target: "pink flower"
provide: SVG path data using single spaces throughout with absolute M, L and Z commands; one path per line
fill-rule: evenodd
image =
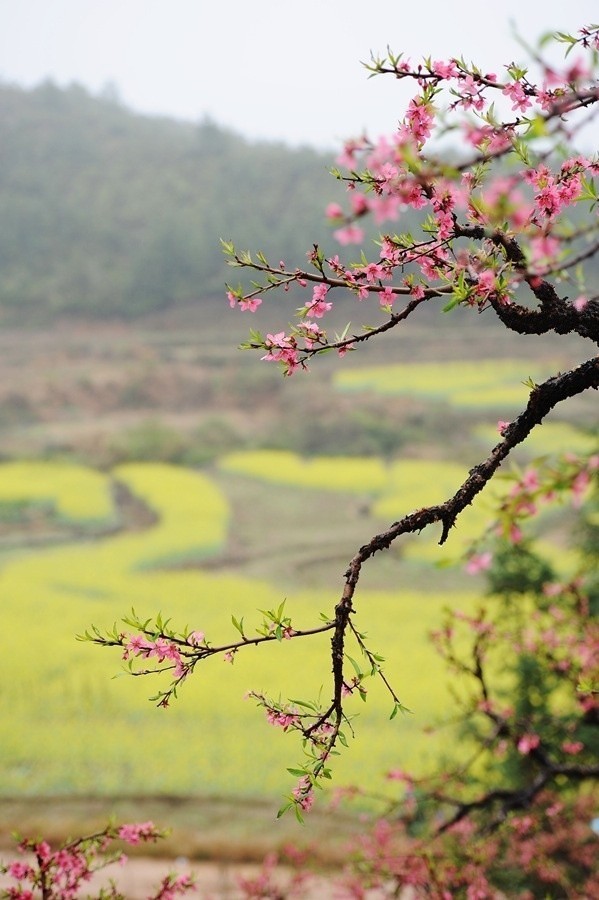
M 295 338 L 288 336 L 283 331 L 275 334 L 268 333 L 266 336 L 265 346 L 268 351 L 261 359 L 265 361 L 270 361 L 283 362 L 285 366 L 285 374 L 290 375 L 296 370 L 299 365 L 299 358 Z
M 394 264 L 399 263 L 401 255 L 401 249 L 387 237 L 382 239 L 380 254 L 380 258 Z
M 312 785 L 309 778 L 306 776 L 301 778 L 296 787 L 292 792 L 293 795 L 298 805 L 302 810 L 307 811 L 312 807 L 314 800 Z
M 432 66 L 432 72 L 440 78 L 446 79 L 454 77 L 458 74 L 458 70 L 453 59 L 447 62 L 439 61 L 433 61 Z
M 571 755 L 575 755 L 581 752 L 584 748 L 583 743 L 579 741 L 566 741 L 562 743 L 561 748 L 564 752 Z
M 422 145 L 430 135 L 432 131 L 433 117 L 432 105 L 423 102 L 422 97 L 415 97 L 410 101 L 404 122 L 400 127 L 398 134 L 400 141 L 405 142 L 416 141 L 417 144 Z
M 387 286 L 379 293 L 379 301 L 381 306 L 386 307 L 392 306 L 395 300 L 395 296 L 391 288 Z
M 481 95 L 481 86 L 479 82 L 474 79 L 472 75 L 466 75 L 460 82 L 460 86 L 461 98 L 460 103 L 464 109 L 468 109 L 472 107 L 478 111 L 482 110 L 485 105 L 484 99 Z
M 525 111 L 532 105 L 530 99 L 525 92 L 522 84 L 520 81 L 516 81 L 507 85 L 503 89 L 503 93 L 512 100 L 512 110 Z
M 362 194 L 354 192 L 350 199 L 351 204 L 353 213 L 357 215 L 361 215 L 367 212 L 369 205 L 367 198 Z
M 573 305 L 576 310 L 580 312 L 587 306 L 588 302 L 588 298 L 583 295 L 581 295 L 573 301 Z
M 323 284 L 319 284 L 314 287 L 312 301 L 305 306 L 306 313 L 316 318 L 322 318 L 332 307 L 332 302 L 324 302 L 328 292 L 328 287 Z
M 522 540 L 523 534 L 520 528 L 516 524 L 512 524 L 510 527 L 509 532 L 507 536 L 511 543 L 518 543 Z
M 364 230 L 355 225 L 351 224 L 333 232 L 333 236 L 341 245 L 358 244 L 364 240 Z
M 374 220 L 377 224 L 381 224 L 387 220 L 396 220 L 402 203 L 400 197 L 389 195 L 384 196 L 373 196 L 370 200 L 370 206 Z
M 539 481 L 538 472 L 534 469 L 528 469 L 524 474 L 522 478 L 520 483 L 522 487 L 528 490 L 533 490 L 539 487 Z
M 556 238 L 549 235 L 539 235 L 531 239 L 531 243 L 532 258 L 535 263 L 544 262 L 553 262 L 557 257 L 560 247 L 560 245 Z
M 519 740 L 517 744 L 517 748 L 520 753 L 524 755 L 528 755 L 539 746 L 540 742 L 539 736 L 535 734 L 524 734 Z
M 465 571 L 470 575 L 474 575 L 486 570 L 490 567 L 493 558 L 491 552 L 487 551 L 471 557 L 465 567 Z
M 505 432 L 511 423 L 507 421 L 499 420 L 497 423 L 497 429 L 500 435 L 504 436 Z
M 285 731 L 297 722 L 297 714 L 288 712 L 279 711 L 272 709 L 268 709 L 266 712 L 267 719 L 269 723 L 275 726 L 280 727 Z
M 42 841 L 36 844 L 34 848 L 36 855 L 45 861 L 49 859 L 51 855 L 51 849 L 49 844 L 45 841 Z
M 32 868 L 23 862 L 15 861 L 9 865 L 7 874 L 14 879 L 19 880 L 26 878 L 30 878 L 34 873 Z
M 371 284 L 381 279 L 389 278 L 390 274 L 389 270 L 379 264 L 373 263 L 369 263 L 360 270 L 366 277 L 367 282 Z
M 479 273 L 475 290 L 477 295 L 482 299 L 486 299 L 491 294 L 495 292 L 496 286 L 496 279 L 495 272 L 490 269 L 486 269 Z
M 583 497 L 590 482 L 590 477 L 587 471 L 583 470 L 577 474 L 572 483 L 571 488 L 573 499 L 573 504 L 577 509 L 582 503 Z
M 392 780 L 404 782 L 409 784 L 413 782 L 413 777 L 408 773 L 403 770 L 399 769 L 393 769 L 387 772 L 386 777 L 388 780 Z
M 255 312 L 262 303 L 262 299 L 258 297 L 253 298 L 249 298 L 241 300 L 240 307 L 242 311 L 246 311 Z
M 120 827 L 118 831 L 118 837 L 132 845 L 138 844 L 143 840 L 156 839 L 159 835 L 153 822 L 149 821 L 144 823 L 134 824 L 125 824 Z
M 520 837 L 530 831 L 534 824 L 534 820 L 532 816 L 525 816 L 523 817 L 516 817 L 511 820 L 511 826 Z
M 344 146 L 342 153 L 338 156 L 336 160 L 339 165 L 350 169 L 355 168 L 356 162 L 356 155 L 364 146 L 364 140 L 358 139 L 347 140 Z
M 560 211 L 562 207 L 562 199 L 559 191 L 555 183 L 549 183 L 540 190 L 536 196 L 536 204 L 540 211 L 543 212 L 548 219 L 553 219 Z
M 325 214 L 328 219 L 339 219 L 344 217 L 343 208 L 337 203 L 329 203 L 326 208 Z
M 201 631 L 192 631 L 187 638 L 187 642 L 193 646 L 198 646 L 204 643 L 205 639 L 205 634 Z

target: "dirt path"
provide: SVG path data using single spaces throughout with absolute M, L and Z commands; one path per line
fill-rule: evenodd
M 240 900 L 247 895 L 240 890 L 240 879 L 256 879 L 261 871 L 261 867 L 254 865 L 243 865 L 226 862 L 191 863 L 185 859 L 171 860 L 132 858 L 124 866 L 117 863 L 111 865 L 96 875 L 85 887 L 84 896 L 93 896 L 113 880 L 128 900 L 145 900 L 154 893 L 166 874 L 192 874 L 196 882 L 196 889 L 185 896 L 199 900 Z M 343 894 L 326 878 L 315 876 L 301 895 L 304 900 L 326 900 L 334 898 L 342 900 Z M 284 887 L 290 877 L 290 872 L 284 869 L 278 869 L 275 879 L 282 889 L 281 897 L 285 896 Z M 6 854 L 2 854 L 2 860 L 6 865 L 17 859 L 22 862 L 25 857 Z M 0 875 L 0 890 L 14 884 L 7 876 Z

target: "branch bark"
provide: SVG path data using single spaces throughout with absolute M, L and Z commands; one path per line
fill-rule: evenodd
M 333 707 L 339 714 L 342 709 L 343 668 L 344 641 L 350 617 L 354 609 L 353 602 L 363 563 L 377 552 L 388 548 L 400 535 L 418 533 L 428 526 L 437 523 L 443 525 L 439 545 L 445 542 L 458 517 L 490 481 L 501 464 L 515 447 L 524 441 L 532 431 L 557 404 L 586 390 L 599 388 L 599 357 L 595 357 L 564 374 L 559 374 L 534 387 L 524 410 L 503 432 L 503 440 L 496 445 L 485 460 L 470 470 L 467 478 L 452 497 L 441 504 L 427 507 L 408 514 L 362 546 L 350 562 L 345 575 L 345 582 L 341 597 L 335 609 L 335 625 L 331 642 L 332 668 L 334 683 Z

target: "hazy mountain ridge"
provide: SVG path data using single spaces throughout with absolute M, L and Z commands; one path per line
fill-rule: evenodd
M 61 314 L 134 318 L 147 313 L 224 297 L 224 281 L 237 283 L 238 273 L 226 267 L 218 239 L 233 239 L 240 249 L 262 250 L 289 265 L 304 265 L 306 251 L 315 241 L 332 253 L 339 250 L 323 217 L 328 200 L 343 200 L 346 190 L 328 171 L 335 160 L 310 148 L 292 149 L 282 144 L 252 142 L 207 120 L 197 124 L 133 113 L 109 95 L 96 97 L 80 86 L 60 88 L 50 82 L 30 90 L 0 84 L 0 314 L 5 322 L 41 322 Z M 587 263 L 587 288 L 592 294 L 599 282 L 599 263 L 593 259 Z M 400 230 L 417 227 L 418 216 L 408 209 L 403 215 Z M 580 225 L 588 216 L 588 207 L 583 203 L 571 213 Z M 571 298 L 579 292 L 574 285 L 563 285 L 562 294 Z
M 328 173 L 333 160 L 308 148 L 291 149 L 279 144 L 253 143 L 206 120 L 198 124 L 136 115 L 109 99 L 94 97 L 77 85 L 62 90 L 49 82 L 31 91 L 8 86 L 0 87 L 0 143 L 3 161 L 0 171 L 0 306 L 8 320 L 40 320 L 61 312 L 133 316 L 222 293 L 224 280 L 236 274 L 225 266 L 218 238 L 234 238 L 239 247 L 271 251 L 288 262 L 300 262 L 314 239 L 331 244 L 330 232 L 323 221 L 323 207 L 328 199 L 339 197 L 343 190 Z

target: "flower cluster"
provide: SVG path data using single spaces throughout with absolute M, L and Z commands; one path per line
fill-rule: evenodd
M 0 870 L 15 882 L 0 894 L 8 900 L 32 900 L 39 896 L 49 900 L 75 900 L 86 890 L 93 875 L 115 862 L 126 864 L 127 858 L 118 847 L 113 849 L 114 842 L 123 841 L 131 845 L 155 841 L 164 835 L 152 822 L 108 826 L 100 832 L 63 843 L 54 851 L 47 841 L 24 839 L 19 842 L 18 851 L 24 858 L 5 865 L 0 865 Z M 188 875 L 166 875 L 157 889 L 149 895 L 148 900 L 172 900 L 194 889 L 194 880 Z M 103 888 L 98 896 L 110 897 L 114 900 L 126 900 L 112 881 L 109 893 Z
M 497 535 L 513 545 L 522 543 L 525 536 L 525 523 L 537 516 L 541 508 L 568 502 L 576 509 L 580 508 L 592 485 L 594 479 L 599 472 L 599 454 L 583 457 L 567 452 L 559 458 L 541 461 L 537 466 L 530 465 L 522 472 L 510 473 L 505 476 L 513 485 L 499 507 L 497 520 L 470 550 L 464 569 L 472 575 L 489 570 L 493 561 L 493 553 L 488 549 L 480 549 L 487 541 Z M 499 422 L 501 432 L 509 428 L 509 423 Z
M 246 345 L 267 350 L 262 359 L 282 363 L 286 375 L 304 367 L 310 357 L 332 346 L 343 354 L 382 329 L 369 324 L 367 333 L 329 337 L 319 324 L 312 335 L 313 319 L 323 319 L 333 307 L 332 292 L 352 293 L 360 302 L 374 295 L 383 314 L 391 317 L 385 328 L 394 326 L 416 308 L 408 301 L 442 299 L 446 310 L 463 303 L 481 310 L 491 306 L 502 319 L 502 308 L 519 302 L 521 287 L 526 284 L 537 300 L 546 301 L 550 275 L 574 280 L 577 262 L 592 255 L 597 247 L 597 221 L 579 233 L 564 217 L 574 204 L 585 201 L 595 206 L 598 197 L 593 179 L 599 172 L 599 160 L 574 152 L 559 159 L 559 147 L 569 135 L 567 120 L 590 109 L 592 115 L 599 99 L 593 53 L 597 31 L 591 26 L 574 38 L 561 34 L 557 39 L 587 54 L 561 69 L 542 63 L 536 81 L 528 70 L 510 64 L 503 75 L 483 71 L 456 58 L 413 63 L 401 55 L 372 59 L 371 72 L 413 81 L 418 87 L 395 134 L 372 141 L 366 135 L 346 142 L 334 173 L 348 185 L 348 210 L 337 203 L 327 205 L 326 216 L 337 227 L 333 235 L 342 246 L 363 243 L 365 233 L 357 221 L 370 215 L 378 225 L 410 215 L 415 227 L 410 232 L 381 234 L 379 259 L 341 262 L 338 255 L 327 259 L 316 245 L 307 255 L 312 270 L 271 265 L 263 254 L 237 253 L 230 242 L 223 243 L 230 264 L 265 274 L 265 283 L 247 292 L 241 287 L 227 289 L 230 304 L 256 312 L 265 292 L 294 285 L 303 291 L 311 284 L 312 297 L 299 308 L 300 319 L 308 319 L 310 324 L 256 338 Z M 433 138 L 458 129 L 474 154 L 450 165 L 434 149 Z M 521 162 L 519 171 L 510 171 L 504 162 L 509 156 Z M 586 302 L 575 307 L 581 313 L 590 299 L 578 290 Z M 401 315 L 396 311 L 399 298 L 405 299 Z M 570 330 L 578 330 L 574 319 Z

